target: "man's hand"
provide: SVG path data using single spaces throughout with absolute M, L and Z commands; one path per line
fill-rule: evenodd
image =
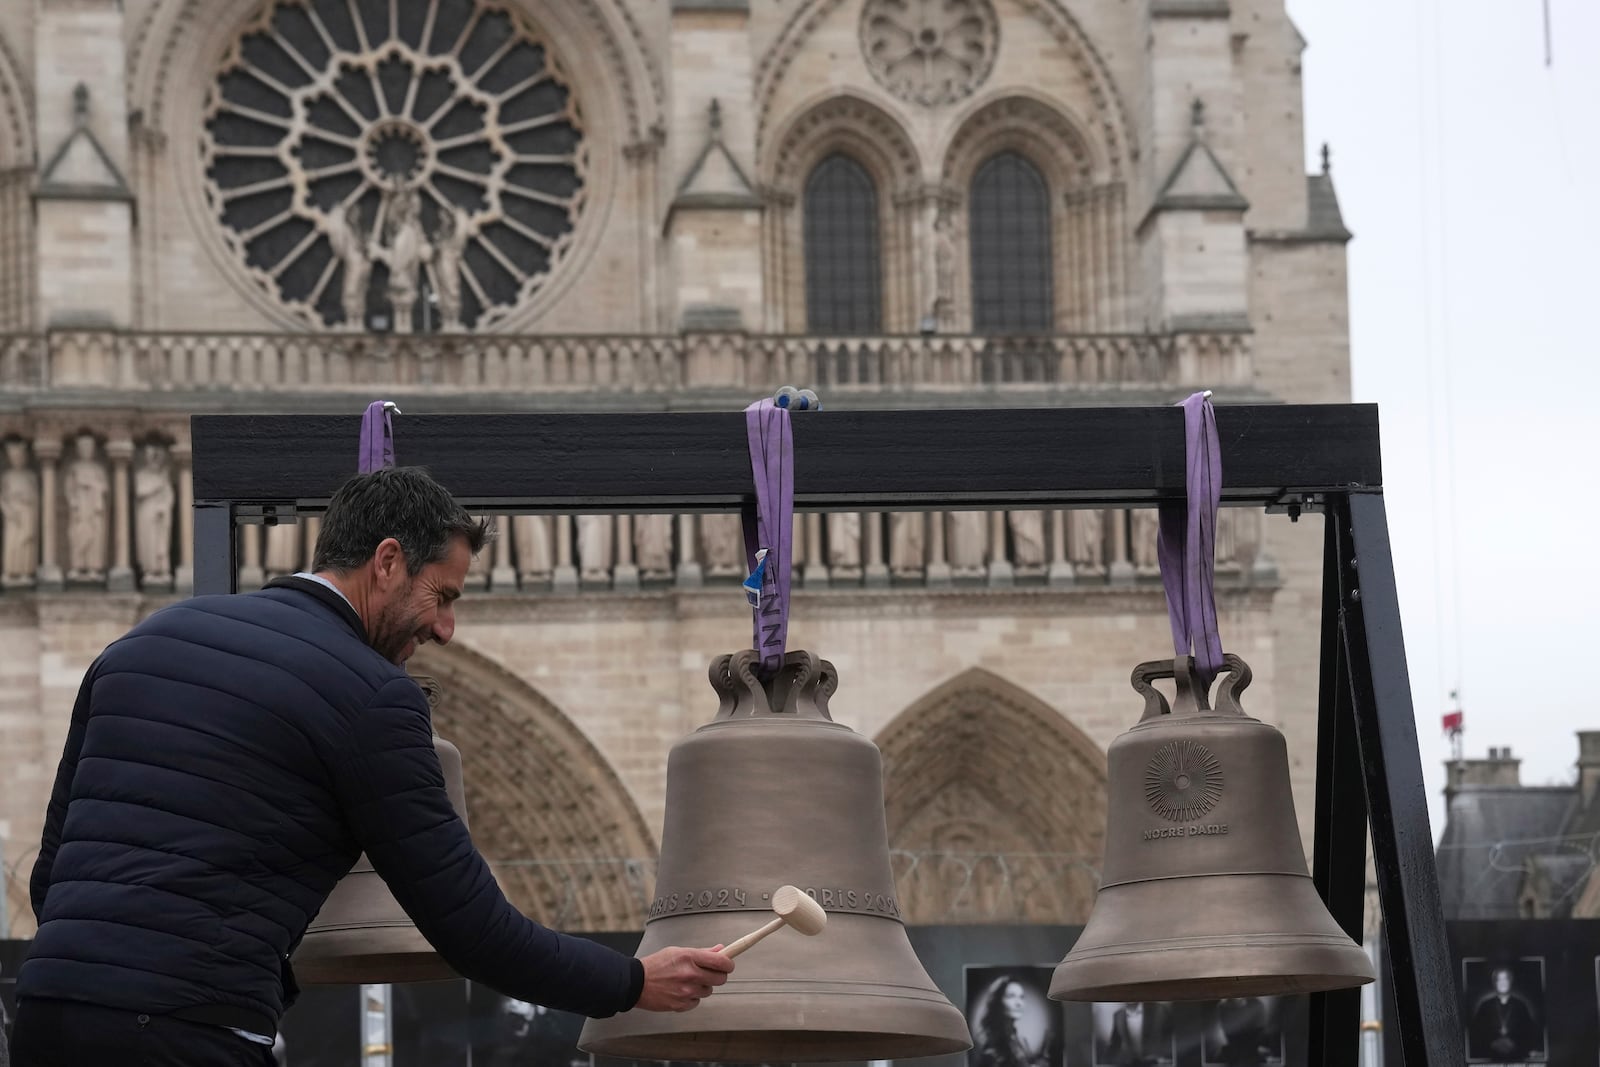
M 641 959 L 645 973 L 644 988 L 634 1008 L 654 1012 L 682 1012 L 692 1009 L 717 986 L 724 984 L 734 967 L 734 961 L 720 953 L 720 945 L 711 950 L 679 947 L 665 948 Z

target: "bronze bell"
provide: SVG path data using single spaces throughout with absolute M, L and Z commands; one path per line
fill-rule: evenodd
M 1279 730 L 1244 714 L 1237 699 L 1252 679 L 1246 662 L 1230 653 L 1217 689 L 1216 709 L 1210 708 L 1190 658 L 1143 663 L 1132 673 L 1132 685 L 1146 700 L 1142 720 L 1113 743 L 1108 752 L 1108 822 L 1101 884 L 1092 914 L 1078 941 L 1055 970 L 1049 997 L 1073 1001 L 1170 1001 L 1306 993 L 1357 986 L 1376 979 L 1368 955 L 1336 924 L 1308 875 L 1293 804 L 1285 742 Z M 1175 678 L 1177 710 L 1149 683 L 1155 678 Z
M 805 1062 L 907 1058 L 965 1051 L 971 1044 L 965 1020 L 926 974 L 905 933 L 889 860 L 880 752 L 870 740 L 831 720 L 827 704 L 838 683 L 834 666 L 807 652 L 790 652 L 772 680 L 757 680 L 758 652 L 746 651 L 714 660 L 709 673 L 722 704 L 714 719 L 677 743 L 669 754 L 665 819 L 657 882 L 638 956 L 672 945 L 707 947 L 730 944 L 772 917 L 772 893 L 791 882 L 818 901 L 827 912 L 826 928 L 813 937 L 781 929 L 740 957 L 729 981 L 688 1013 L 631 1012 L 585 1024 L 579 1050 L 606 1056 L 705 1062 Z
M 335 887 L 306 932 L 292 959 L 295 976 L 303 984 L 405 983 L 449 979 L 459 977 L 421 935 L 363 853 L 349 873 Z M 452 805 L 465 823 L 466 809 L 461 754 L 455 745 L 435 734 L 434 742 Z

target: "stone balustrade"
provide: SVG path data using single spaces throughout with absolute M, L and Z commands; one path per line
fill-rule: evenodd
M 1252 367 L 1248 332 L 1202 332 L 1017 336 L 928 335 L 851 337 L 701 333 L 666 335 L 424 335 L 260 333 L 165 333 L 65 330 L 41 335 L 0 335 L 0 390 L 7 392 L 94 390 L 173 392 L 295 393 L 380 387 L 389 392 L 662 394 L 724 389 L 762 392 L 782 382 L 853 393 L 1006 389 L 1103 389 L 1249 386 Z

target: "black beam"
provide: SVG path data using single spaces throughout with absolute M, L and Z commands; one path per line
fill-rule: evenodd
M 798 414 L 794 420 L 796 506 L 903 508 L 1142 503 L 1182 499 L 1184 488 L 1184 421 L 1176 406 L 989 410 L 837 411 Z M 743 412 L 714 413 L 399 415 L 393 421 L 399 463 L 425 465 L 467 507 L 505 511 L 722 510 L 737 507 L 752 491 Z M 1223 499 L 1235 503 L 1272 503 L 1289 493 L 1315 493 L 1381 485 L 1377 408 L 1370 405 L 1224 405 L 1215 409 L 1223 460 Z M 315 511 L 356 467 L 359 416 L 210 415 L 192 417 L 196 500 L 285 503 Z
M 1317 746 L 1317 762 L 1313 881 L 1336 922 L 1357 944 L 1363 941 L 1366 821 L 1360 758 L 1340 629 L 1340 601 L 1338 523 L 1325 518 Z M 1361 990 L 1356 988 L 1313 995 L 1310 999 L 1309 1067 L 1358 1067 Z
M 1443 912 L 1416 732 L 1384 502 L 1380 494 L 1349 494 L 1331 498 L 1328 521 L 1338 524 L 1342 632 L 1364 777 L 1386 941 L 1394 975 L 1395 1025 L 1404 1063 L 1413 1067 L 1455 1067 L 1466 1062 L 1454 979 L 1449 961 Z
M 194 594 L 199 595 L 232 593 L 236 591 L 237 569 L 236 537 L 231 506 L 224 503 L 197 503 L 194 510 Z

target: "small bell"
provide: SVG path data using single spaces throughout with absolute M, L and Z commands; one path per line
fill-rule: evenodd
M 666 813 L 655 896 L 637 954 L 644 956 L 664 947 L 730 945 L 772 916 L 775 893 L 791 883 L 823 905 L 827 925 L 812 936 L 782 928 L 739 957 L 730 980 L 688 1013 L 631 1012 L 586 1023 L 579 1042 L 580 1050 L 612 1057 L 703 1062 L 824 1062 L 897 1059 L 960 1052 L 971 1046 L 966 1021 L 931 980 L 910 946 L 898 905 L 889 859 L 880 752 L 872 742 L 830 719 L 826 703 L 838 685 L 834 667 L 806 652 L 789 652 L 774 678 L 758 681 L 759 653 L 746 651 L 714 661 L 710 680 L 722 703 L 714 720 L 675 744 L 668 761 Z
M 1306 866 L 1293 804 L 1285 740 L 1276 728 L 1245 715 L 1237 700 L 1252 678 L 1246 662 L 1230 653 L 1213 710 L 1188 658 L 1140 664 L 1131 681 L 1146 703 L 1141 721 L 1111 744 L 1108 754 L 1108 822 L 1101 884 L 1092 914 L 1076 944 L 1054 971 L 1051 999 L 1077 1001 L 1170 1001 L 1309 993 L 1358 986 L 1376 979 L 1369 956 L 1336 924 L 1312 883 Z M 1176 679 L 1176 709 L 1149 683 L 1156 678 Z

